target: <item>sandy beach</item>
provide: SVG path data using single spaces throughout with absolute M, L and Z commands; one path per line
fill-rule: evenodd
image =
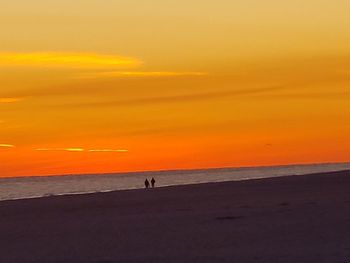
M 49 197 L 43 198 L 0 202 L 0 263 L 48 262 L 67 263 L 89 262 L 93 263 L 132 262 L 267 262 L 295 263 L 326 262 L 333 263 L 350 262 L 350 172 L 336 172 L 332 173 L 244 181 L 168 187 L 146 190 L 145 189 L 81 195 Z

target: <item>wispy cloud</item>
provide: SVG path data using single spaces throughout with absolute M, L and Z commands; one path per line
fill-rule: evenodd
M 93 149 L 75 148 L 39 148 L 35 150 L 38 151 L 59 151 L 76 152 L 114 152 L 125 153 L 129 151 L 125 149 Z
M 84 68 L 130 68 L 134 68 L 139 66 L 143 63 L 140 60 L 133 58 L 110 55 L 97 54 L 91 53 L 81 53 L 47 52 L 39 52 L 37 53 L 0 53 L 0 66 L 38 66 L 61 67 Z
M 289 99 L 313 99 L 332 100 L 336 99 L 341 100 L 348 100 L 350 96 L 350 91 L 346 91 L 342 90 L 338 91 L 336 90 L 332 90 L 334 91 L 291 91 L 280 93 L 270 94 L 269 93 L 268 98 Z
M 138 105 L 157 104 L 164 103 L 187 102 L 206 100 L 229 97 L 250 95 L 259 94 L 263 94 L 274 91 L 283 89 L 283 87 L 266 87 L 262 88 L 241 89 L 235 90 L 229 90 L 217 92 L 209 92 L 205 93 L 189 94 L 168 96 L 150 97 L 144 98 L 123 100 L 109 101 L 96 102 L 88 103 L 70 104 L 70 105 L 65 104 L 64 106 L 81 107 L 108 107 L 119 106 Z
M 207 75 L 207 73 L 201 72 L 182 72 L 160 71 L 110 71 L 108 72 L 84 73 L 79 75 L 78 78 L 106 78 L 125 77 L 123 78 L 132 77 L 141 77 L 139 78 L 146 77 L 171 77 L 192 76 L 202 76 Z
M 0 144 L 0 147 L 7 148 L 14 148 L 15 146 L 11 144 Z
M 82 152 L 86 150 L 82 148 L 39 148 L 35 150 L 40 151 L 61 151 L 76 152 Z
M 14 97 L 0 97 L 0 103 L 13 103 L 18 102 L 24 100 L 24 98 Z
M 64 149 L 65 151 L 76 152 L 81 152 L 86 151 L 84 149 L 80 148 L 68 148 Z

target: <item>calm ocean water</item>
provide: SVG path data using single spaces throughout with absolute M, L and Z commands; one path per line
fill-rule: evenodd
M 41 177 L 0 178 L 0 200 L 18 199 L 22 199 L 56 195 L 75 194 L 112 191 L 117 190 L 143 188 L 143 183 L 146 178 L 155 177 L 158 187 L 163 186 L 190 184 L 213 182 L 232 181 L 293 175 L 299 175 L 313 173 L 346 170 L 350 169 L 350 163 L 343 163 L 339 164 L 329 164 L 295 165 L 267 167 L 231 168 L 214 169 L 192 170 L 151 172 L 106 174 L 76 175 Z

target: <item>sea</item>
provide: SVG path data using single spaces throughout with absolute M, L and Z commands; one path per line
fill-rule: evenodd
M 144 182 L 146 178 L 151 179 L 153 176 L 156 180 L 156 186 L 161 187 L 177 185 L 196 184 L 214 182 L 249 180 L 253 179 L 307 174 L 336 171 L 350 170 L 350 163 L 331 163 L 327 164 L 313 164 L 274 166 L 252 167 L 187 170 L 155 171 L 125 173 L 105 174 L 70 175 L 48 176 L 39 176 L 8 178 L 0 178 L 0 201 L 7 200 L 37 198 L 49 196 L 81 194 L 88 193 L 107 192 L 119 190 L 134 189 L 139 189 L 144 187 Z

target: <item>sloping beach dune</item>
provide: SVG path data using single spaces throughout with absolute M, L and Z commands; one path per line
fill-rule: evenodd
M 334 172 L 334 173 L 243 181 L 169 187 L 145 190 L 135 190 L 81 195 L 49 197 L 43 198 L 0 202 L 0 263 L 24 263 L 29 262 L 64 263 L 161 262 L 221 262 L 311 263 L 333 263 L 350 262 L 350 172 Z

